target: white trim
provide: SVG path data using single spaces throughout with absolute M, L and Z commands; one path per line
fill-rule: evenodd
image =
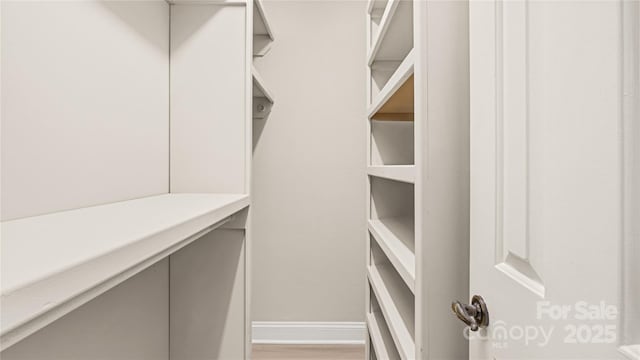
M 252 324 L 252 339 L 254 344 L 365 344 L 366 329 L 365 322 L 272 322 L 254 321 Z

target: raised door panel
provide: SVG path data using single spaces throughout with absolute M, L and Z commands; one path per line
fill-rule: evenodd
M 538 172 L 534 167 L 541 146 L 534 134 L 538 130 L 537 123 L 532 123 L 530 113 L 531 90 L 529 78 L 528 39 L 527 29 L 529 16 L 527 4 L 523 1 L 505 2 L 499 9 L 497 25 L 497 56 L 496 104 L 497 108 L 496 121 L 496 153 L 497 181 L 496 202 L 497 206 L 496 243 L 496 268 L 513 279 L 518 284 L 522 285 L 539 296 L 544 297 L 544 287 L 539 264 L 542 260 L 540 250 L 539 238 L 532 236 L 532 205 L 537 199 L 532 197 Z

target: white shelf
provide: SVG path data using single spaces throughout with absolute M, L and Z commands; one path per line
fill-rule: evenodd
M 0 315 L 2 350 L 20 340 L 177 250 L 228 220 L 230 216 L 249 205 L 249 195 L 235 194 L 165 194 L 145 198 L 21 219 L 1 223 L 1 295 L 2 299 Z
M 376 220 L 369 220 L 368 225 L 369 230 L 380 247 L 405 283 L 412 292 L 415 292 L 415 266 L 414 239 L 415 235 L 414 226 L 414 222 L 412 218 L 404 217 L 406 218 L 388 218 Z
M 385 324 L 381 314 L 377 312 L 366 314 L 366 320 L 369 333 L 375 353 L 377 359 L 394 360 L 398 360 L 400 359 L 388 329 Z
M 402 182 L 411 183 L 413 184 L 415 181 L 415 165 L 381 165 L 379 166 L 368 166 L 367 171 L 368 175 Z
M 265 85 L 264 81 L 258 72 L 256 68 L 252 64 L 253 91 L 253 97 L 265 98 L 268 102 L 272 104 L 274 103 L 274 99 L 271 93 Z
M 253 53 L 254 56 L 264 56 L 268 51 L 275 38 L 266 13 L 264 7 L 262 0 L 254 0 L 253 23 L 253 38 L 254 36 Z
M 386 61 L 391 60 L 401 60 L 413 46 L 413 1 L 403 0 L 388 0 L 380 22 L 379 30 L 375 37 L 371 48 L 368 55 L 368 65 L 371 66 L 375 61 L 380 60 Z
M 376 297 L 399 353 L 402 359 L 415 359 L 415 345 L 413 333 L 413 329 L 415 322 L 415 314 L 413 297 L 408 297 L 403 294 L 407 291 L 401 288 L 404 284 L 394 280 L 395 270 L 388 265 L 374 265 L 369 267 L 368 271 L 368 275 L 371 286 Z
M 373 101 L 368 111 L 368 117 L 372 119 L 378 117 L 375 115 L 386 114 L 393 114 L 391 119 L 398 114 L 409 114 L 411 115 L 399 116 L 399 120 L 413 120 L 413 95 L 414 93 L 412 77 L 414 73 L 414 52 L 412 48 L 377 96 Z M 379 119 L 385 119 L 381 115 Z

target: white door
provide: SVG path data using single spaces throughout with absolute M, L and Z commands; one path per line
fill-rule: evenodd
M 629 173 L 630 153 L 622 140 L 638 122 L 639 112 L 630 113 L 629 98 L 637 102 L 638 44 L 637 40 L 638 2 L 614 1 L 498 1 L 478 0 L 470 3 L 471 109 L 471 236 L 470 293 L 483 296 L 489 311 L 489 326 L 471 334 L 469 355 L 473 359 L 619 359 L 637 349 L 640 318 L 630 319 L 624 317 L 640 304 L 624 284 L 640 283 L 640 275 L 622 260 L 631 240 L 625 234 L 631 219 L 626 211 L 634 181 Z

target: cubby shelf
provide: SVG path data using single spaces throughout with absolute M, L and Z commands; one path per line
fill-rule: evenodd
M 377 34 L 373 34 L 373 43 L 368 55 L 368 65 L 370 66 L 376 61 L 381 60 L 385 61 L 390 60 L 401 60 L 409 51 L 413 46 L 413 1 L 403 0 L 389 0 L 387 3 L 380 21 Z
M 368 175 L 387 179 L 409 183 L 415 183 L 415 165 L 387 165 L 385 166 L 368 166 L 367 171 Z
M 387 218 L 376 220 L 369 220 L 368 227 L 370 232 L 395 269 L 411 291 L 414 292 L 415 284 L 415 252 L 414 245 L 415 241 L 414 220 L 408 217 L 400 217 L 398 218 Z
M 414 53 L 412 49 L 400 64 L 384 86 L 371 105 L 368 111 L 369 118 L 373 120 L 380 120 L 413 121 L 414 115 Z
M 380 312 L 377 311 L 366 314 L 366 322 L 373 348 L 377 359 L 400 360 L 399 356 L 390 333 Z
M 262 0 L 254 0 L 253 25 L 253 56 L 264 56 L 269 50 L 275 38 L 263 5 Z
M 414 304 L 413 297 L 409 298 L 403 295 L 406 291 L 400 288 L 405 285 L 393 278 L 398 276 L 394 274 L 395 270 L 389 265 L 378 265 L 369 266 L 368 273 L 368 278 L 376 298 L 377 299 L 395 344 L 402 359 L 415 359 L 415 344 L 413 335 L 414 317 Z
M 0 311 L 2 348 L 9 346 L 143 270 L 152 264 L 187 245 L 199 237 L 228 221 L 231 216 L 249 205 L 249 195 L 237 194 L 165 194 L 127 201 L 2 222 L 1 287 L 2 302 Z

